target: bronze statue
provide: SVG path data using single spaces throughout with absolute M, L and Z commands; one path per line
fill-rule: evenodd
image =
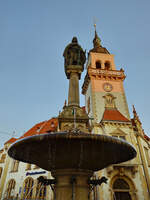
M 72 41 L 65 49 L 63 55 L 65 58 L 65 67 L 69 66 L 70 65 L 79 65 L 83 66 L 86 60 L 86 58 L 85 53 L 81 47 L 78 43 L 78 41 L 76 37 L 73 37 Z

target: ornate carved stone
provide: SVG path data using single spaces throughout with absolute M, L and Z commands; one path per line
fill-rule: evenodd
M 125 168 L 124 167 L 120 167 L 119 169 L 118 167 L 119 174 L 120 176 L 124 176 L 125 172 Z
M 83 131 L 88 132 L 89 130 L 89 118 L 86 112 L 80 107 L 66 106 L 63 110 L 63 111 L 59 113 L 58 119 L 59 123 L 59 127 L 61 131 L 65 131 L 75 128 L 79 129 Z
M 105 100 L 105 107 L 108 108 L 116 108 L 115 103 L 116 96 L 115 98 L 112 94 L 109 93 L 104 96 L 103 97 Z
M 112 171 L 113 173 L 115 169 L 116 170 L 120 176 L 124 176 L 126 173 L 130 173 L 133 178 L 135 178 L 135 175 L 138 171 L 138 166 L 136 165 L 129 165 L 131 164 L 127 165 L 123 165 L 119 164 L 121 165 L 113 165 L 109 167 L 108 166 L 106 170 L 107 172 L 107 176 L 108 176 L 110 177 L 112 173 Z

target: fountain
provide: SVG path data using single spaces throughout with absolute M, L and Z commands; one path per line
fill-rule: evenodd
M 58 119 L 59 125 L 59 131 L 54 133 L 46 133 L 41 135 L 37 135 L 21 139 L 15 143 L 9 148 L 8 153 L 14 159 L 33 164 L 51 172 L 54 179 L 48 180 L 45 184 L 54 185 L 55 193 L 55 198 L 59 200 L 63 199 L 68 200 L 87 200 L 89 196 L 89 184 L 101 184 L 103 181 L 106 182 L 105 178 L 92 182 L 91 178 L 94 172 L 102 169 L 112 164 L 128 161 L 136 156 L 136 152 L 133 146 L 125 141 L 112 137 L 104 135 L 94 134 L 91 133 L 91 129 L 89 123 L 89 118 L 85 111 L 79 106 L 79 79 L 84 68 L 85 58 L 85 54 L 78 42 L 76 37 L 74 37 L 71 43 L 66 47 L 64 52 L 65 64 L 65 71 L 66 75 L 69 80 L 69 86 L 68 105 L 64 104 L 63 111 L 59 113 Z

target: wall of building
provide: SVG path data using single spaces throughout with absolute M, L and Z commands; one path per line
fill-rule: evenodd
M 3 162 L 3 167 L 1 164 L 0 167 L 2 166 L 5 171 L 5 174 L 3 173 L 0 180 L 1 193 L 1 197 L 0 199 L 4 199 L 7 195 L 7 190 L 9 181 L 12 179 L 16 181 L 15 188 L 13 194 L 13 196 L 20 195 L 18 196 L 20 199 L 23 194 L 23 188 L 24 182 L 26 178 L 31 177 L 34 179 L 34 184 L 33 188 L 34 192 L 33 197 L 35 194 L 35 192 L 37 183 L 37 179 L 39 176 L 43 176 L 48 178 L 52 178 L 51 175 L 51 173 L 47 171 L 40 168 L 34 168 L 36 167 L 35 165 L 31 165 L 31 169 L 28 169 L 27 171 L 27 163 L 19 162 L 18 170 L 16 171 L 12 171 L 12 168 L 14 160 L 8 156 L 8 153 L 4 163 Z M 52 196 L 52 192 L 49 185 L 48 187 L 47 185 L 47 194 L 46 199 L 49 200 L 49 196 Z M 7 163 L 9 163 L 8 166 L 7 168 Z

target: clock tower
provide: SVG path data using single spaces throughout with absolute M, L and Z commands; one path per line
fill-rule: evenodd
M 136 127 L 136 116 L 132 120 L 130 117 L 124 89 L 123 82 L 126 77 L 123 69 L 117 69 L 114 62 L 114 55 L 109 52 L 106 48 L 101 45 L 101 41 L 95 29 L 95 36 L 93 42 L 93 48 L 89 51 L 88 56 L 87 66 L 87 71 L 82 88 L 82 92 L 85 96 L 85 103 L 86 111 L 88 115 L 91 120 L 92 134 L 103 134 L 125 140 L 133 145 L 136 149 L 138 153 L 137 157 L 131 161 L 107 167 L 107 168 L 96 173 L 95 176 L 99 177 L 106 176 L 108 179 L 108 184 L 102 184 L 102 186 L 97 188 L 93 191 L 93 195 L 95 199 L 101 199 L 120 200 L 118 199 L 135 200 L 139 199 L 142 200 L 149 200 L 150 194 L 150 183 L 149 168 L 144 160 L 146 153 L 148 156 L 148 148 L 143 149 L 142 145 L 145 146 L 149 145 L 143 136 L 143 129 L 140 133 Z M 101 155 L 99 155 L 99 159 L 101 159 Z M 143 152 L 147 152 L 144 154 Z
M 82 87 L 82 92 L 85 96 L 86 108 L 86 110 L 90 117 L 94 118 L 95 122 L 99 123 L 102 119 L 104 111 L 108 104 L 106 96 L 111 95 L 115 105 L 115 107 L 123 116 L 129 120 L 130 120 L 127 102 L 126 99 L 123 84 L 123 82 L 125 78 L 124 70 L 122 68 L 118 70 L 116 68 L 114 61 L 114 55 L 109 53 L 109 51 L 104 47 L 102 47 L 100 38 L 98 36 L 96 30 L 95 31 L 95 36 L 93 42 L 93 49 L 90 50 L 88 56 L 87 69 L 87 73 L 85 77 L 84 83 Z

